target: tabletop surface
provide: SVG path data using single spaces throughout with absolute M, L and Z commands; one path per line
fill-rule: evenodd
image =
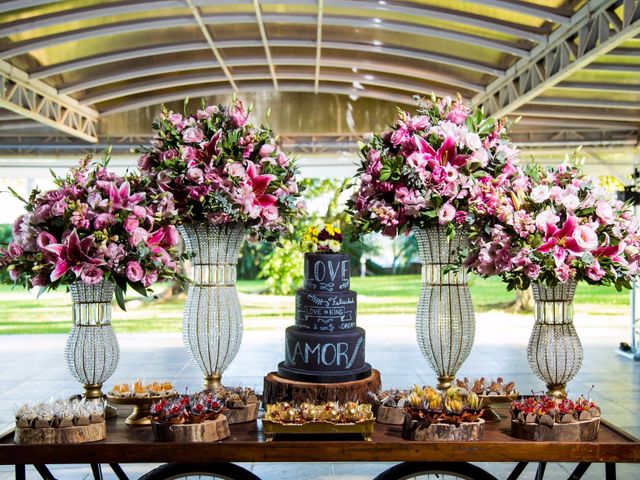
M 355 437 L 341 438 L 333 436 L 278 437 L 272 442 L 265 441 L 260 421 L 230 426 L 231 436 L 221 442 L 209 443 L 155 443 L 150 427 L 128 427 L 124 421 L 129 412 L 121 408 L 118 418 L 107 419 L 107 438 L 100 442 L 70 445 L 14 445 L 12 432 L 0 438 L 0 464 L 111 463 L 192 462 L 269 462 L 340 461 L 387 462 L 413 461 L 486 462 L 542 461 L 553 462 L 609 462 L 640 463 L 640 441 L 603 420 L 597 440 L 592 442 L 534 442 L 516 439 L 510 436 L 510 420 L 504 420 L 499 423 L 487 423 L 484 438 L 478 442 L 421 442 L 404 440 L 401 436 L 402 427 L 376 424 L 372 442 L 366 442 Z

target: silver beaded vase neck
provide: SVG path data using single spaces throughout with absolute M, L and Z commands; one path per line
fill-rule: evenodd
M 414 231 L 423 265 L 422 270 L 422 288 L 418 304 L 416 319 L 416 334 L 418 344 L 423 355 L 438 377 L 438 388 L 445 389 L 450 387 L 457 372 L 470 353 L 475 338 L 475 319 L 472 302 L 467 282 L 466 272 L 464 268 L 454 269 L 450 268 L 458 256 L 458 251 L 466 246 L 468 236 L 466 231 L 459 229 L 452 241 L 447 237 L 445 228 L 438 224 L 425 229 L 417 228 Z

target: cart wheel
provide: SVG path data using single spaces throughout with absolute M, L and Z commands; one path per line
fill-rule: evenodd
M 477 466 L 467 463 L 414 462 L 408 462 L 396 465 L 378 475 L 374 480 L 481 480 L 497 480 L 495 477 Z
M 209 479 L 232 480 L 260 480 L 260 478 L 243 468 L 231 463 L 182 464 L 180 463 L 173 463 L 160 466 L 144 475 L 138 480 L 188 480 Z

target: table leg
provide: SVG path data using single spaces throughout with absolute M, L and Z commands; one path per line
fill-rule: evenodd
M 528 462 L 519 462 L 514 469 L 507 479 L 508 480 L 516 480 L 521 477 L 520 476 L 528 464 Z
M 102 469 L 100 464 L 91 464 L 91 468 L 94 480 L 103 480 L 103 478 Z
M 119 464 L 109 464 L 111 468 L 119 480 L 129 480 L 128 476 L 125 473 Z
M 21 464 L 23 465 L 15 465 L 15 479 L 18 480 L 26 480 L 26 469 L 25 465 Z
M 38 464 L 34 464 L 34 466 L 37 471 L 40 475 L 43 480 L 56 480 L 56 479 L 50 471 L 46 466 L 47 465 Z
M 535 480 L 543 480 L 545 471 L 546 469 L 546 462 L 540 462 L 537 469 L 536 473 Z
M 605 479 L 608 480 L 616 480 L 617 477 L 616 472 L 616 464 L 614 463 L 606 463 L 605 466 Z
M 586 462 L 582 462 L 578 464 L 569 478 L 569 480 L 577 480 L 582 478 L 584 474 L 588 469 L 590 467 L 591 463 Z

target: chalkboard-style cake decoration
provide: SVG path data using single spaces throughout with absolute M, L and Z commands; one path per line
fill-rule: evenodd
M 365 361 L 365 331 L 356 325 L 357 294 L 350 290 L 349 269 L 349 255 L 341 252 L 342 232 L 327 223 L 322 230 L 311 226 L 303 237 L 304 259 L 304 287 L 296 292 L 295 326 L 286 328 L 285 351 L 285 361 L 279 364 L 278 374 L 287 379 L 305 382 L 330 383 L 355 381 L 371 376 L 371 367 Z

